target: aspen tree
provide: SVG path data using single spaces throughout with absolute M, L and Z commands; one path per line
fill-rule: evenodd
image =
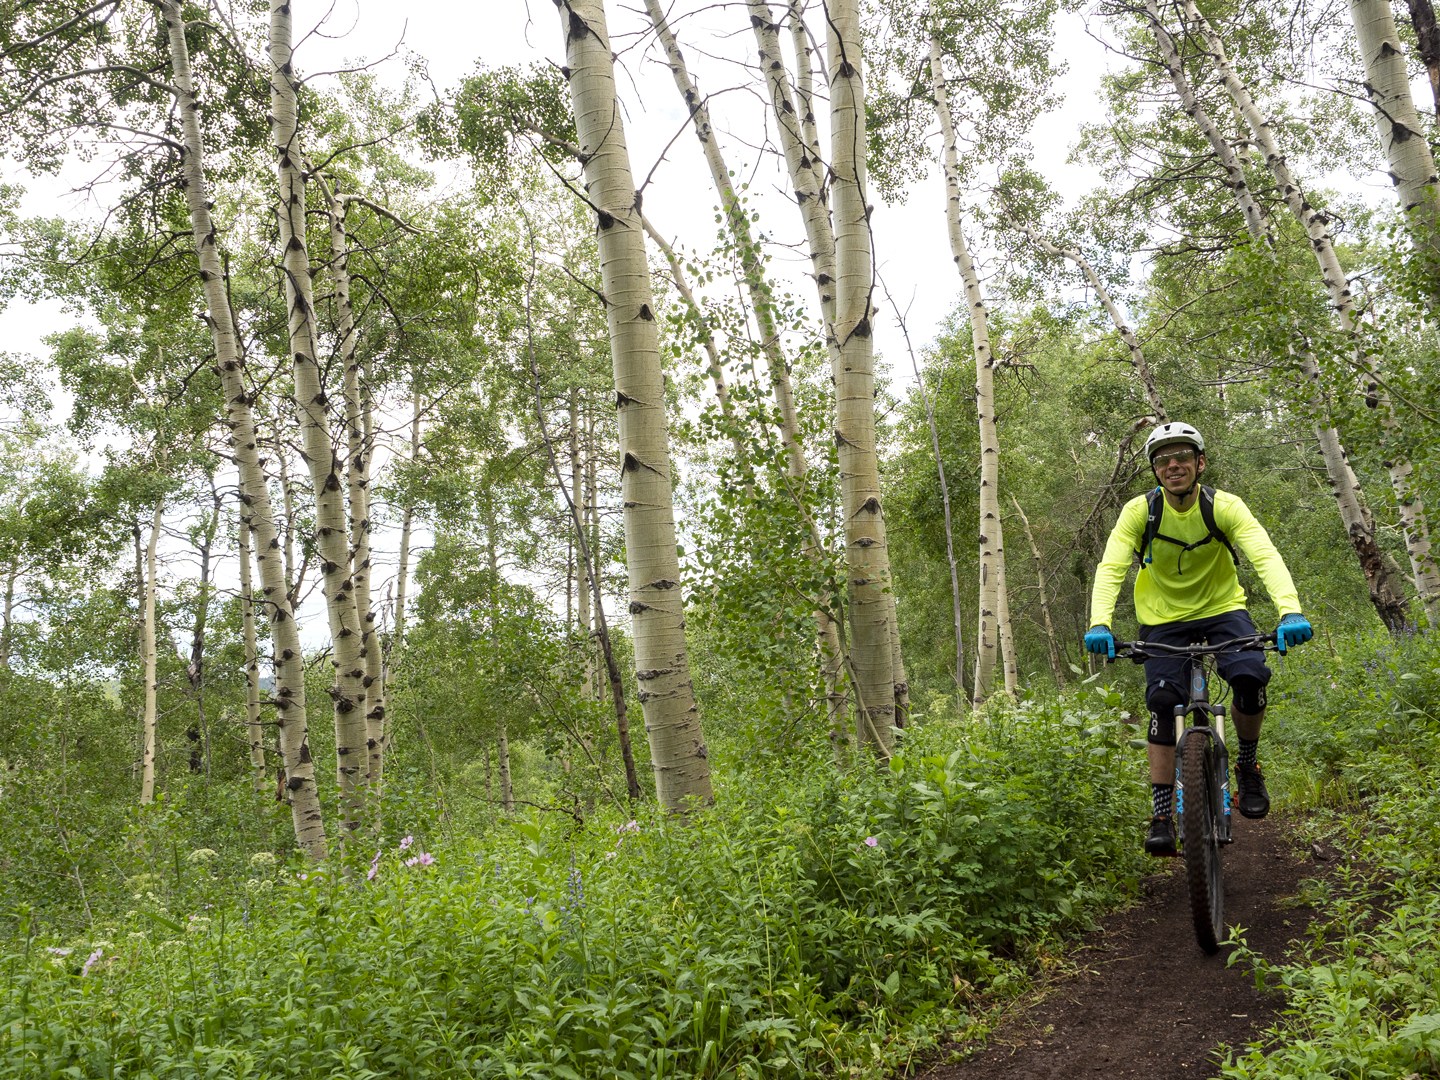
M 1181 0 L 1187 25 L 1199 34 L 1208 57 L 1252 133 L 1286 203 L 1309 237 L 1310 245 L 1340 328 L 1353 342 L 1355 368 L 1366 381 L 1366 393 L 1376 404 L 1383 430 L 1391 434 L 1399 423 L 1379 369 L 1362 342 L 1360 325 L 1349 280 L 1340 263 L 1326 217 L 1307 198 L 1276 141 L 1272 124 L 1263 114 L 1231 64 L 1218 33 L 1191 0 Z M 1405 537 L 1417 594 L 1428 610 L 1440 596 L 1440 571 L 1433 558 L 1424 507 L 1411 482 L 1412 464 L 1399 455 L 1392 455 L 1386 465 Z
M 141 582 L 141 616 L 140 635 L 143 688 L 140 804 L 147 805 L 153 802 L 155 794 L 155 766 L 158 726 L 157 707 L 158 673 L 157 626 L 157 545 L 163 522 L 163 503 L 157 503 L 152 514 L 148 539 L 144 546 Z
M 999 497 L 999 447 L 995 421 L 994 372 L 995 360 L 989 337 L 987 308 L 963 228 L 957 138 L 950 107 L 939 36 L 932 32 L 930 39 L 930 71 L 932 95 L 943 138 L 942 163 L 945 181 L 947 230 L 953 259 L 962 279 L 971 326 L 976 369 L 976 405 L 979 422 L 980 453 L 979 488 L 979 601 L 973 703 L 978 707 L 993 694 L 995 668 L 1000 654 L 1001 622 L 1008 622 L 1008 613 L 1002 604 L 1003 550 Z
M 1437 203 L 1437 190 L 1440 184 L 1433 155 L 1411 94 L 1407 67 L 1388 0 L 1350 0 L 1350 10 L 1366 74 L 1365 88 L 1375 112 L 1375 121 L 1392 182 L 1433 298 L 1440 302 L 1440 207 Z
M 173 86 L 183 128 L 182 165 L 185 193 L 215 351 L 215 361 L 223 387 L 234 458 L 241 480 L 241 516 L 247 520 L 256 544 L 256 557 L 274 650 L 275 701 L 286 792 L 299 848 L 312 858 L 325 859 L 328 849 L 307 735 L 302 650 L 290 602 L 279 536 L 259 455 L 257 432 L 226 288 L 226 274 L 219 254 L 204 167 L 204 149 L 185 36 L 185 25 L 179 0 L 162 0 L 161 9 L 168 30 Z
M 1319 365 L 1307 349 L 1301 349 L 1296 365 L 1307 391 L 1310 415 L 1331 493 L 1369 590 L 1371 601 L 1382 621 L 1394 631 L 1406 624 L 1404 593 L 1376 539 L 1374 523 L 1340 435 L 1330 418 L 1331 408 Z M 1268 253 L 1274 250 L 1272 224 L 1254 194 L 1235 148 L 1198 98 L 1173 39 L 1162 21 L 1157 0 L 1145 0 L 1145 13 L 1167 74 L 1183 107 L 1208 141 L 1225 177 L 1225 184 L 1240 212 L 1251 240 Z
M 330 431 L 327 394 L 318 363 L 316 320 L 306 235 L 306 200 L 302 150 L 298 128 L 297 78 L 292 66 L 292 18 L 289 0 L 271 0 L 269 37 L 271 126 L 276 158 L 279 236 L 295 399 L 300 417 L 303 453 L 314 491 L 316 547 L 320 558 L 335 675 L 332 689 L 342 827 L 352 832 L 361 825 L 368 757 L 361 627 L 355 599 L 341 462 Z
M 643 232 L 615 86 L 613 65 L 602 0 L 557 0 L 566 50 L 567 70 L 589 201 L 597 216 L 602 286 L 609 330 L 618 409 L 625 538 L 638 681 L 659 800 L 667 810 L 682 811 L 693 801 L 710 802 L 712 795 L 708 758 L 689 669 L 673 511 L 668 432 L 656 320 Z
M 794 20 L 804 14 L 800 6 L 792 3 L 789 9 L 794 40 L 807 43 L 798 61 L 804 74 L 798 83 L 801 106 L 796 105 L 797 89 L 790 79 L 780 44 L 779 27 L 767 0 L 746 0 L 757 44 L 759 69 L 766 86 L 793 193 L 803 222 L 837 398 L 836 415 L 836 445 L 845 446 L 846 437 L 839 429 L 842 406 L 840 385 L 845 374 L 837 325 L 837 228 L 831 217 L 826 177 L 834 178 L 834 167 L 828 171 L 820 153 L 814 112 L 809 62 L 808 38 L 802 25 L 797 30 Z M 889 626 L 894 724 L 903 726 L 909 698 L 895 608 L 895 594 L 887 587 L 882 596 L 890 609 L 886 620 Z M 826 6 L 828 69 L 833 88 L 835 26 L 832 10 Z M 831 115 L 832 158 L 837 140 L 837 106 L 832 92 Z M 854 581 L 856 568 L 848 565 L 852 550 L 847 542 L 847 567 Z M 851 633 L 852 669 L 858 636 Z M 859 403 L 851 400 L 846 409 L 858 409 Z M 859 56 L 858 29 L 853 51 Z M 872 400 L 869 426 L 874 426 Z M 863 124 L 863 99 L 858 110 Z M 866 331 L 873 329 L 867 316 Z M 853 619 L 854 601 L 849 604 Z
M 659 0 L 646 0 L 647 11 L 665 50 L 675 84 L 690 111 L 691 125 L 700 143 L 721 205 L 721 212 L 741 262 L 743 284 L 750 299 L 771 388 L 778 411 L 787 473 L 794 482 L 799 509 L 806 519 L 807 536 L 803 552 L 813 563 L 823 563 L 825 545 L 818 526 L 799 495 L 808 470 L 801 439 L 788 358 L 783 350 L 773 296 L 747 212 L 733 184 L 711 122 L 708 105 L 695 86 Z M 838 630 L 829 612 L 829 597 L 823 597 L 815 611 L 816 637 L 829 715 L 839 716 L 845 699 L 840 687 L 841 650 Z M 671 256 L 672 270 L 681 282 L 679 267 Z
M 896 721 L 894 632 L 894 605 L 876 448 L 873 309 L 874 273 L 869 208 L 867 204 L 866 119 L 858 0 L 828 0 L 827 63 L 831 93 L 831 167 L 834 220 L 836 280 L 833 335 L 839 355 L 836 373 L 836 424 L 849 590 L 852 672 L 855 682 L 860 739 L 884 755 L 890 750 Z

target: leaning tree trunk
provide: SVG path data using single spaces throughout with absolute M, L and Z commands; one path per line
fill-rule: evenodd
M 995 423 L 993 374 L 995 362 L 988 335 L 988 315 L 977 274 L 963 231 L 960 208 L 961 190 L 956 135 L 950 107 L 939 38 L 932 34 L 930 44 L 930 68 L 932 95 L 942 134 L 948 234 L 953 257 L 962 279 L 971 321 L 973 349 L 976 363 L 976 402 L 980 437 L 979 534 L 979 609 L 973 703 L 978 707 L 994 692 L 994 674 L 998 659 L 1001 614 L 1000 587 L 1003 572 L 998 488 L 999 472 L 999 445 Z
M 342 828 L 352 833 L 361 826 L 365 802 L 368 755 L 361 625 L 355 599 L 341 463 L 332 438 L 318 358 L 310 260 L 306 240 L 306 199 L 298 125 L 297 81 L 292 64 L 290 0 L 271 0 L 269 59 L 271 125 L 277 165 L 279 235 L 295 398 L 300 415 L 303 449 L 314 492 L 316 546 L 320 560 L 332 650 L 334 719 Z
M 836 375 L 836 426 L 849 592 L 852 673 L 855 683 L 860 739 L 882 755 L 889 754 L 896 720 L 894 634 L 889 556 L 876 450 L 873 297 L 874 282 L 872 241 L 866 195 L 866 122 L 858 0 L 830 0 L 827 45 L 831 92 L 832 176 L 835 221 L 836 279 L 834 335 L 840 360 Z
M 736 192 L 714 131 L 707 103 L 694 84 L 659 0 L 645 0 L 647 11 L 665 49 L 675 84 L 690 112 L 691 125 L 701 145 L 721 206 L 722 216 L 739 255 L 743 284 L 749 297 L 779 419 L 787 474 L 794 483 L 789 489 L 806 524 L 804 555 L 822 571 L 825 561 L 825 542 L 803 495 L 808 468 L 803 449 L 788 360 L 783 349 L 771 283 L 767 279 L 758 243 L 751 230 L 749 213 Z M 831 713 L 843 707 L 840 672 L 842 662 L 838 629 L 829 613 L 831 596 L 821 596 L 813 615 L 816 626 L 816 642 L 827 703 Z
M 307 735 L 302 647 L 290 603 L 280 540 L 259 455 L 255 421 L 232 317 L 224 265 L 219 255 L 204 167 L 204 152 L 180 0 L 162 0 L 161 8 L 168 29 L 175 92 L 182 122 L 184 187 L 215 353 L 215 360 L 222 386 L 234 458 L 240 477 L 242 519 L 246 520 L 256 543 L 256 560 L 270 621 L 274 658 L 275 702 L 285 781 L 298 847 L 313 859 L 324 859 L 328 849 Z
M 1367 381 L 1367 394 L 1377 405 L 1381 424 L 1388 437 L 1398 432 L 1399 421 L 1379 370 L 1361 339 L 1361 328 L 1349 282 L 1337 255 L 1326 216 L 1308 200 L 1280 150 L 1270 122 L 1266 119 L 1229 61 L 1219 35 L 1192 0 L 1182 0 L 1186 17 L 1204 40 L 1207 51 L 1229 93 L 1250 128 L 1289 208 L 1310 237 L 1311 246 L 1340 328 L 1353 342 L 1356 368 Z M 1411 482 L 1412 463 L 1398 452 L 1390 454 L 1387 468 L 1405 536 L 1417 595 L 1428 611 L 1440 601 L 1440 571 L 1433 558 L 1424 506 Z
M 1169 419 L 1153 373 L 1146 358 L 1140 341 L 1092 264 L 1078 249 L 1064 248 L 1041 236 L 1029 226 L 1022 226 L 1026 234 L 1034 245 L 1047 254 L 1063 258 L 1075 263 L 1097 296 L 1128 351 L 1132 368 L 1140 382 L 1156 423 L 1164 423 Z
M 1403 585 L 1376 540 L 1375 529 L 1360 486 L 1338 432 L 1330 420 L 1331 408 L 1318 364 L 1308 350 L 1301 353 L 1297 368 L 1307 387 L 1309 406 L 1331 493 L 1369 590 L 1371 601 L 1382 621 L 1395 632 L 1407 623 Z M 1171 36 L 1162 21 L 1156 0 L 1146 0 L 1146 15 L 1170 79 L 1184 107 L 1209 142 L 1225 174 L 1225 183 L 1242 215 L 1252 240 L 1269 253 L 1274 250 L 1269 219 L 1253 194 L 1236 151 L 1197 98 Z
M 153 513 L 149 538 L 145 545 L 141 590 L 142 613 L 141 624 L 141 640 L 143 695 L 140 803 L 147 806 L 153 802 L 155 793 L 155 767 L 158 722 L 157 709 L 158 669 L 156 580 L 157 572 L 157 544 L 162 525 L 163 504 L 157 504 Z
M 618 101 L 602 0 L 557 0 L 566 47 L 568 78 L 583 158 L 588 202 L 597 212 L 601 270 L 617 396 L 627 563 L 637 675 L 659 800 L 664 808 L 678 812 L 694 801 L 712 801 L 709 764 L 689 667 L 675 530 L 664 384 L 643 230 Z
M 1048 659 L 1058 685 L 1063 686 L 1068 682 L 1049 604 L 1047 583 L 1041 551 L 1035 539 L 1029 519 L 1017 498 L 1012 494 L 1012 502 L 1021 521 L 1036 569 L 1038 603 L 1042 618 L 1042 623 L 1046 638 Z

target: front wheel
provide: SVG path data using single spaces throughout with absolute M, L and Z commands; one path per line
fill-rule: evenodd
M 1222 810 L 1217 755 L 1211 738 L 1198 734 L 1187 740 L 1182 759 L 1182 781 L 1185 794 L 1185 806 L 1181 826 L 1186 874 L 1193 919 L 1198 943 L 1206 954 L 1215 954 L 1224 935 L 1223 890 L 1220 843 L 1217 822 Z

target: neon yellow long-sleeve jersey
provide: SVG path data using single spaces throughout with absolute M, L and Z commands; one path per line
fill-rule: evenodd
M 1158 539 L 1153 542 L 1152 561 L 1138 570 L 1134 590 L 1137 619 L 1142 626 L 1201 619 L 1246 607 L 1246 597 L 1229 550 L 1218 539 L 1187 552 L 1179 545 Z M 1292 577 L 1264 528 L 1238 496 L 1216 489 L 1214 504 L 1215 524 L 1254 567 L 1280 615 L 1302 611 Z M 1119 593 L 1143 539 L 1148 514 L 1147 497 L 1142 494 L 1124 505 L 1096 570 L 1090 606 L 1090 625 L 1109 625 L 1112 620 Z M 1197 499 L 1187 511 L 1177 511 L 1165 498 L 1159 532 L 1187 544 L 1197 542 L 1208 534 Z

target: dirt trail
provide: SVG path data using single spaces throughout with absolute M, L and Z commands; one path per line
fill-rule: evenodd
M 959 1064 L 936 1064 L 915 1073 L 924 1080 L 1043 1080 L 1102 1075 L 1108 1080 L 1164 1080 L 1213 1077 L 1217 1072 L 1215 1049 L 1222 1044 L 1239 1047 L 1271 1024 L 1281 1003 L 1277 997 L 1260 993 L 1245 966 L 1226 967 L 1227 948 L 1209 958 L 1196 946 L 1180 860 L 1166 860 L 1145 881 L 1143 903 L 1106 921 L 1073 957 L 1076 970 L 1047 984 L 1027 1008 L 1022 1006 L 993 1033 L 987 1045 Z M 1245 927 L 1248 945 L 1267 958 L 1278 960 L 1314 914 L 1288 902 L 1302 880 L 1324 872 L 1327 863 L 1295 848 L 1293 832 L 1284 819 L 1274 815 L 1259 823 L 1236 818 L 1234 845 L 1225 852 L 1226 923 Z

